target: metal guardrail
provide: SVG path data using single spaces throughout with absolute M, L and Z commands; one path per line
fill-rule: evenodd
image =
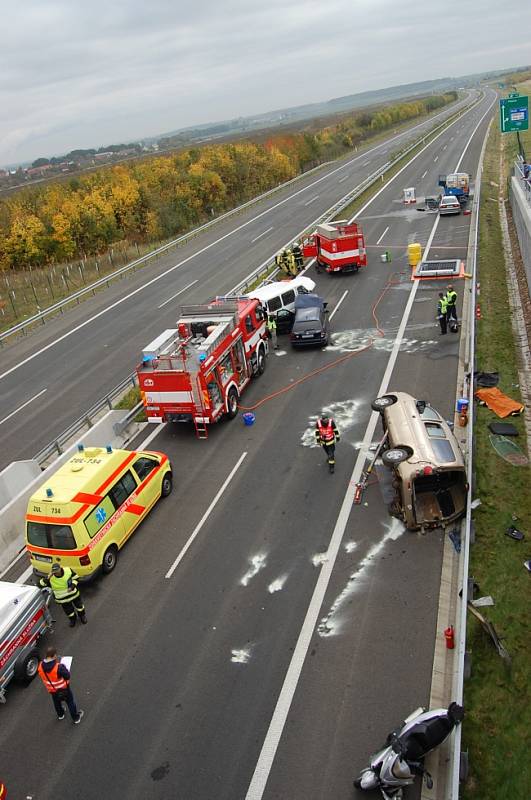
M 88 429 L 94 426 L 93 418 L 105 408 L 112 410 L 113 403 L 129 386 L 134 388 L 137 384 L 136 375 L 137 374 L 133 373 L 124 379 L 102 398 L 101 398 L 79 418 L 75 421 L 52 441 L 32 457 L 41 465 L 46 462 L 51 455 L 55 454 L 60 455 L 64 452 L 63 447 L 66 443 L 71 441 L 79 432 L 86 428 Z
M 34 315 L 10 328 L 6 331 L 0 334 L 0 346 L 11 336 L 40 321 L 44 324 L 46 317 L 60 311 L 73 302 L 77 301 L 86 294 L 93 293 L 99 288 L 118 278 L 155 257 L 171 249 L 185 243 L 201 233 L 262 200 L 333 162 L 325 162 L 271 189 L 264 193 L 192 230 L 120 268 L 112 272 Z
M 139 401 L 122 419 L 117 422 L 113 424 L 113 431 L 116 436 L 121 435 L 127 428 L 135 418 L 139 412 L 143 410 L 143 402 Z
M 523 158 L 519 157 L 514 163 L 513 173 L 514 177 L 518 178 L 524 191 L 528 203 L 531 204 L 531 166 L 524 164 Z

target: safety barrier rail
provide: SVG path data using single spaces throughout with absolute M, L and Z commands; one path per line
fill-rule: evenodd
M 513 175 L 520 180 L 521 185 L 523 189 L 528 203 L 531 204 L 531 167 L 525 163 L 520 155 L 517 160 L 514 162 Z
M 98 400 L 94 405 L 60 434 L 51 442 L 39 451 L 33 458 L 41 465 L 45 463 L 53 454 L 61 455 L 64 451 L 63 446 L 69 442 L 81 431 L 93 427 L 94 423 L 94 418 L 105 408 L 112 410 L 113 404 L 129 387 L 134 388 L 137 384 L 136 374 L 133 373 L 124 379 L 103 397 Z

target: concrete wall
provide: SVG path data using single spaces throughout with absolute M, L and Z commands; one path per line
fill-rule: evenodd
M 112 424 L 122 419 L 124 415 L 124 411 L 111 411 L 86 432 L 45 470 L 42 472 L 37 462 L 16 462 L 1 473 L 1 478 L 7 470 L 13 469 L 12 476 L 5 482 L 13 487 L 13 475 L 25 476 L 25 484 L 21 479 L 18 485 L 18 493 L 10 496 L 9 500 L 0 512 L 0 572 L 7 567 L 13 559 L 24 547 L 24 518 L 29 498 L 38 487 L 44 483 L 51 474 L 74 453 L 79 441 L 87 446 L 105 446 L 111 441 L 114 445 L 115 438 Z
M 529 192 L 524 189 L 522 178 L 518 174 L 518 178 L 513 176 L 510 180 L 509 189 L 509 197 L 511 205 L 512 213 L 517 233 L 522 257 L 525 266 L 528 288 L 531 294 L 531 202 L 529 202 Z
M 41 475 L 41 469 L 38 463 L 33 460 L 22 461 L 14 462 L 0 472 L 0 508 L 6 506 L 20 491 L 20 489 L 28 484 L 34 479 Z

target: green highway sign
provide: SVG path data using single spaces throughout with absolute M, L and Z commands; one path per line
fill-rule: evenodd
M 500 129 L 502 133 L 525 131 L 529 129 L 529 108 L 528 97 L 519 95 L 513 93 L 507 98 L 500 100 Z

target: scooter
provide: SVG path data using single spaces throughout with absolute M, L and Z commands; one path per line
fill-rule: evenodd
M 385 747 L 380 751 L 371 757 L 370 765 L 362 770 L 358 778 L 354 781 L 354 787 L 363 790 L 380 789 L 384 800 L 403 800 L 403 786 L 412 785 L 416 775 L 422 775 L 429 790 L 433 787 L 433 779 L 424 766 L 424 757 L 443 742 L 464 717 L 464 709 L 453 701 L 447 709 L 441 708 L 429 711 L 422 708 L 417 709 L 405 719 L 401 726 L 390 733 L 387 738 Z

